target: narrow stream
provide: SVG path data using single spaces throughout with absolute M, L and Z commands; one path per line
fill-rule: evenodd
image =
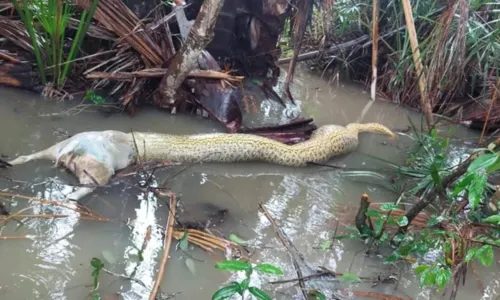
M 184 167 L 174 167 L 155 173 L 155 182 L 160 183 L 169 177 L 168 185 L 180 198 L 181 206 L 187 209 L 209 203 L 228 210 L 228 216 L 216 229 L 227 236 L 235 234 L 257 249 L 252 257 L 255 262 L 273 263 L 285 270 L 285 277 L 253 275 L 251 284 L 267 291 L 276 299 L 302 299 L 296 283 L 268 284 L 274 280 L 297 278 L 290 258 L 265 216 L 258 211 L 258 203 L 264 204 L 311 266 L 324 266 L 332 270 L 373 277 L 396 273 L 400 283 L 382 284 L 372 288 L 369 284 L 343 285 L 332 281 L 310 284 L 328 294 L 335 289 L 344 288 L 346 296 L 350 290 L 379 292 L 415 299 L 440 299 L 441 293 L 420 289 L 418 281 L 409 266 L 382 264 L 382 260 L 364 257 L 362 244 L 348 240 L 337 241 L 329 251 L 319 249 L 319 245 L 332 236 L 336 226 L 336 218 L 345 219 L 345 210 L 357 208 L 361 193 L 368 193 L 375 202 L 392 202 L 397 197 L 378 182 L 353 180 L 332 169 L 322 167 L 290 168 L 258 163 L 206 164 L 193 166 L 179 173 Z M 20 223 L 12 220 L 0 229 L 0 235 L 30 235 L 28 239 L 0 240 L 0 299 L 90 299 L 92 284 L 90 260 L 94 257 L 101 259 L 108 271 L 135 276 L 147 286 L 103 273 L 100 277 L 100 296 L 121 292 L 123 299 L 148 299 L 149 291 L 154 282 L 162 252 L 163 227 L 168 215 L 167 201 L 137 188 L 138 178 L 130 178 L 127 182 L 99 190 L 84 201 L 90 208 L 116 221 L 102 222 L 79 220 L 77 215 L 69 210 L 36 204 L 20 199 L 0 199 L 14 212 L 33 205 L 26 213 L 40 214 L 47 211 L 74 216 L 61 219 L 25 219 Z M 0 153 L 12 157 L 41 150 L 70 135 L 83 131 L 112 129 L 125 131 L 134 130 L 184 134 L 224 131 L 218 123 L 192 116 L 172 115 L 153 109 L 140 109 L 135 117 L 71 110 L 70 116 L 61 112 L 75 108 L 75 103 L 57 103 L 23 91 L 0 88 Z M 357 86 L 333 83 L 304 71 L 298 72 L 292 89 L 298 106 L 282 114 L 273 101 L 263 101 L 259 113 L 247 116 L 249 118 L 274 120 L 292 115 L 298 110 L 313 117 L 318 126 L 325 124 L 346 124 L 357 120 L 370 97 Z M 209 299 L 218 288 L 242 275 L 216 270 L 214 258 L 195 246 L 184 253 L 174 241 L 161 290 L 166 294 L 178 293 L 173 299 Z M 75 184 L 74 178 L 47 162 L 34 162 L 8 170 L 0 170 L 0 187 L 20 194 L 60 200 L 73 189 L 67 184 Z M 332 163 L 354 168 L 381 169 L 385 164 L 371 156 L 399 163 L 404 162 L 407 140 L 403 136 L 396 142 L 387 141 L 385 137 L 374 134 L 362 134 L 359 149 L 354 153 L 335 159 Z M 391 128 L 402 129 L 409 125 L 408 116 L 419 126 L 421 119 L 419 115 L 380 100 L 372 105 L 362 122 L 380 122 Z M 477 265 L 477 273 L 484 287 L 484 294 L 478 287 L 478 282 L 471 273 L 456 299 L 494 299 L 500 292 L 500 269 L 484 270 Z M 138 260 L 135 249 L 142 246 L 149 225 L 154 230 L 142 262 Z M 457 126 L 455 133 L 456 138 L 475 138 L 477 134 Z M 360 299 L 351 295 L 348 299 Z M 464 149 L 454 148 L 459 153 Z

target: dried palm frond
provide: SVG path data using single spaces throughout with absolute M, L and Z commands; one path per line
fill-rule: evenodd
M 24 25 L 21 21 L 14 20 L 4 17 L 0 16 L 0 36 L 3 36 L 11 42 L 17 46 L 27 51 L 34 52 L 30 37 Z M 41 49 L 41 45 L 39 42 L 40 47 Z
M 161 65 L 164 61 L 160 47 L 156 44 L 151 36 L 143 24 L 133 12 L 120 0 L 100 0 L 97 8 L 95 12 L 94 18 L 105 26 L 109 30 L 115 33 L 128 44 L 134 48 L 142 57 L 147 65 L 151 67 Z M 87 8 L 92 4 L 91 0 L 76 0 L 77 5 L 83 8 Z

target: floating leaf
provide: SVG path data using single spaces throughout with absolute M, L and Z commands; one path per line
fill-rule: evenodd
M 103 250 L 102 253 L 103 256 L 106 261 L 111 264 L 115 264 L 116 262 L 116 258 L 111 251 L 107 250 Z
M 248 261 L 234 260 L 227 260 L 219 262 L 215 266 L 215 268 L 222 270 L 233 271 L 241 271 L 251 269 L 251 265 Z
M 236 235 L 234 234 L 230 234 L 229 239 L 230 240 L 240 245 L 244 245 L 248 244 L 248 241 L 246 241 L 242 239 Z
M 279 275 L 283 275 L 284 273 L 281 269 L 277 267 L 270 264 L 260 264 L 255 267 L 254 266 L 254 270 L 265 273 L 270 274 Z
M 330 248 L 332 245 L 333 241 L 331 240 L 327 240 L 323 242 L 320 247 L 322 250 L 326 250 L 330 249 Z
M 322 293 L 319 291 L 315 289 L 314 289 L 312 290 L 311 290 L 309 294 L 319 300 L 326 300 L 326 296 Z
M 234 295 L 240 292 L 241 288 L 239 283 L 233 283 L 230 285 L 222 288 L 216 291 L 212 297 L 212 300 L 221 300 L 229 298 Z
M 350 281 L 361 281 L 361 279 L 356 274 L 348 273 L 344 273 L 340 278 L 339 276 L 339 281 L 343 282 Z
M 271 300 L 273 299 L 262 290 L 258 288 L 254 287 L 249 287 L 248 289 L 250 293 L 256 297 L 257 299 L 262 300 Z
M 185 261 L 186 266 L 193 275 L 195 275 L 196 274 L 195 263 L 191 258 L 187 258 Z

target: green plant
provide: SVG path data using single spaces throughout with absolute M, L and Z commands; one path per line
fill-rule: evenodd
M 92 298 L 94 300 L 99 300 L 101 299 L 98 293 L 99 283 L 99 279 L 100 271 L 104 268 L 104 264 L 97 258 L 92 258 L 91 262 L 90 263 L 93 269 L 91 274 L 93 279 L 93 283 Z
M 226 299 L 234 295 L 239 294 L 243 298 L 245 291 L 249 292 L 258 299 L 265 300 L 272 299 L 264 291 L 256 287 L 250 286 L 250 277 L 254 271 L 268 274 L 279 275 L 284 275 L 283 271 L 279 268 L 270 264 L 264 264 L 252 265 L 249 261 L 233 260 L 225 260 L 227 261 L 222 261 L 216 264 L 215 267 L 220 270 L 233 271 L 245 271 L 246 278 L 240 282 L 233 282 L 230 284 L 217 290 L 212 297 L 212 300 L 219 300 Z
M 90 7 L 82 12 L 76 33 L 71 43 L 71 47 L 67 56 L 64 58 L 65 41 L 66 33 L 69 24 L 69 20 L 73 13 L 71 2 L 58 0 L 11 0 L 28 31 L 32 44 L 42 82 L 43 84 L 47 83 L 47 78 L 46 69 L 51 70 L 52 80 L 56 87 L 62 88 L 67 78 L 71 66 L 79 51 L 85 35 L 91 22 L 95 10 L 98 4 L 98 0 L 93 0 Z
M 90 89 L 85 93 L 84 100 L 86 100 L 90 101 L 94 104 L 99 105 L 104 104 L 106 101 L 106 99 L 96 94 L 94 90 Z

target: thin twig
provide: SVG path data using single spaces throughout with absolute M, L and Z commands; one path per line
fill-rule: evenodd
M 162 258 L 159 272 L 153 288 L 150 295 L 149 300 L 154 300 L 158 292 L 160 284 L 163 278 L 171 244 L 173 233 L 173 229 L 175 219 L 176 203 L 176 199 L 175 194 L 171 193 L 170 196 L 170 206 L 169 212 L 170 212 L 169 216 L 168 223 L 165 229 L 164 252 Z
M 280 240 L 290 254 L 295 270 L 297 274 L 300 288 L 303 296 L 305 300 L 309 299 L 308 298 L 307 292 L 303 278 L 302 272 L 298 263 L 290 249 L 290 243 L 286 241 L 285 235 L 274 219 L 269 212 L 262 203 L 259 203 L 259 207 L 267 218 L 271 223 L 275 232 L 278 236 Z

